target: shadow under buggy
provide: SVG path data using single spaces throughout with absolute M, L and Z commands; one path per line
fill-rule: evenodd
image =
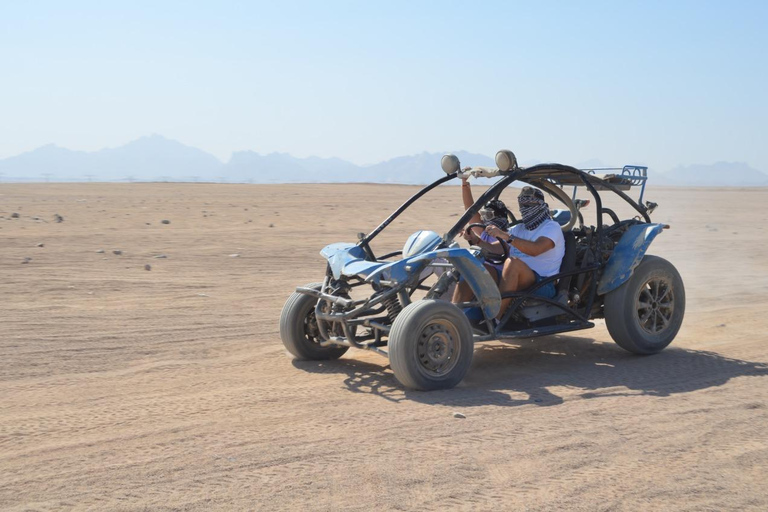
M 526 168 L 517 167 L 515 156 L 505 149 L 496 154 L 497 169 L 480 167 L 462 171 L 457 157 L 446 154 L 441 162 L 446 175 L 417 192 L 369 234 L 360 233 L 358 243 L 333 243 L 320 251 L 327 261 L 324 281 L 298 287 L 286 302 L 280 320 L 280 334 L 285 347 L 297 358 L 314 360 L 338 358 L 351 347 L 373 351 L 389 357 L 394 374 L 404 386 L 415 389 L 439 389 L 453 387 L 463 379 L 471 364 L 474 342 L 540 336 L 594 327 L 594 318 L 604 318 L 612 338 L 625 350 L 638 354 L 654 354 L 671 343 L 683 322 L 685 303 L 684 285 L 674 266 L 662 258 L 645 254 L 652 240 L 667 226 L 649 220 L 655 204 L 642 202 L 647 178 L 646 167 L 629 166 L 619 169 L 581 170 L 561 164 L 542 164 Z M 527 290 L 502 294 L 484 265 L 486 255 L 479 247 L 461 248 L 455 240 L 477 212 L 516 181 L 539 188 L 565 205 L 552 213 L 564 231 L 565 251 L 559 274 L 543 279 Z M 407 239 L 403 249 L 376 258 L 369 243 L 408 207 L 436 186 L 465 176 L 499 178 L 464 214 L 443 237 L 432 231 L 418 231 Z M 599 192 L 615 193 L 637 212 L 637 216 L 621 220 L 613 210 L 604 206 Z M 473 301 L 456 304 L 450 302 L 452 289 L 461 277 L 474 293 Z M 580 208 L 591 203 L 596 207 L 596 225 L 586 225 Z M 553 282 L 556 293 L 553 298 L 543 298 L 537 291 Z M 504 297 L 513 299 L 499 323 L 494 323 Z M 360 299 L 353 298 L 358 287 L 370 287 L 372 293 Z M 641 189 L 637 202 L 624 193 L 634 187 Z M 592 196 L 590 201 L 575 198 L 582 187 Z M 574 187 L 571 196 L 564 187 Z

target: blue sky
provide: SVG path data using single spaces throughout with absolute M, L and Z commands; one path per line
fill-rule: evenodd
M 768 172 L 768 98 L 768 2 L 334 2 L 0 2 L 0 159 L 52 142 L 71 149 L 94 150 L 119 144 L 155 132 L 208 151 L 226 161 L 232 151 L 288 152 L 296 156 L 335 156 L 366 164 L 405 154 L 460 149 L 492 155 L 498 148 L 512 148 L 522 161 L 533 159 L 574 163 L 597 157 L 608 164 L 643 163 L 663 171 L 680 164 L 742 161 Z

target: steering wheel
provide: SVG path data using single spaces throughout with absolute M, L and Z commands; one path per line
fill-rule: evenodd
M 499 238 L 497 238 L 504 253 L 501 255 L 490 253 L 484 250 L 482 252 L 485 259 L 494 263 L 503 263 L 509 256 L 509 246 L 507 242 Z M 481 223 L 471 223 L 465 228 L 465 232 L 470 233 L 472 228 L 479 227 L 485 231 L 486 225 Z

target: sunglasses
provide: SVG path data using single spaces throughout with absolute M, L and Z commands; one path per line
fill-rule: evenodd
M 495 213 L 493 210 L 484 208 L 479 211 L 480 216 L 483 221 L 487 222 L 491 220 L 495 217 Z

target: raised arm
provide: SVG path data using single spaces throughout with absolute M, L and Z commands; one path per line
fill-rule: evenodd
M 470 184 L 466 178 L 462 178 L 462 185 L 461 183 L 463 206 L 464 204 L 465 211 L 471 207 L 474 203 L 473 197 Z M 475 223 L 481 223 L 482 221 L 479 213 L 474 214 L 469 221 L 470 224 Z M 473 232 L 479 237 L 483 230 L 478 227 L 472 229 Z

